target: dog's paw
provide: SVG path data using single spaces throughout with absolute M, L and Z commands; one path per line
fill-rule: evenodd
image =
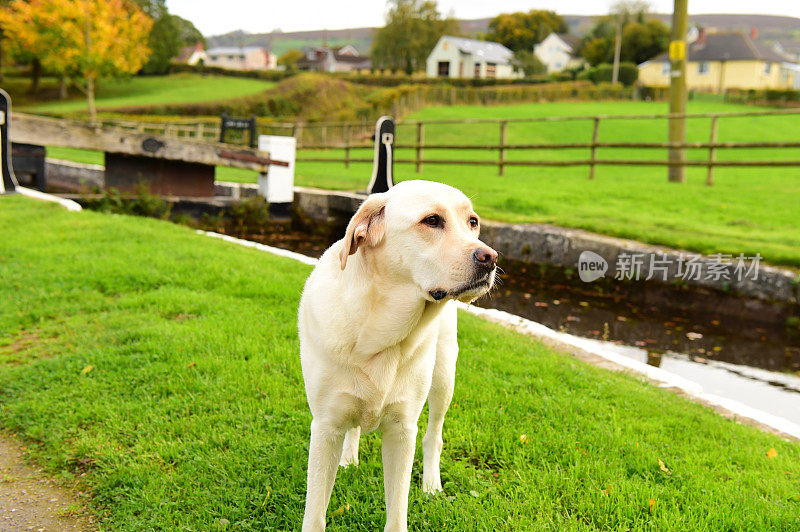
M 358 460 L 358 456 L 347 455 L 343 454 L 340 460 L 339 465 L 341 467 L 358 466 L 359 462 Z
M 434 495 L 438 493 L 442 493 L 443 489 L 439 477 L 434 479 L 423 479 L 423 492 Z

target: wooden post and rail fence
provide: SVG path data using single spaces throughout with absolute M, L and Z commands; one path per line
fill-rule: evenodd
M 394 162 L 413 164 L 416 173 L 421 173 L 425 165 L 465 165 L 496 166 L 501 177 L 510 166 L 539 167 L 587 166 L 589 179 L 595 179 L 596 166 L 660 166 L 705 167 L 707 171 L 706 185 L 714 185 L 714 169 L 720 167 L 800 167 L 800 160 L 718 160 L 718 150 L 757 149 L 762 148 L 785 149 L 800 148 L 800 139 L 787 141 L 718 141 L 719 120 L 738 117 L 783 116 L 800 120 L 800 109 L 765 110 L 758 110 L 723 113 L 695 113 L 634 115 L 598 115 L 497 119 L 406 120 L 398 122 L 399 135 L 395 148 L 412 152 L 412 158 L 397 157 Z M 352 163 L 372 163 L 372 155 L 359 157 L 353 150 L 373 150 L 373 123 L 363 120 L 355 122 L 286 123 L 262 122 L 258 124 L 258 132 L 294 136 L 297 140 L 298 162 L 342 162 L 348 169 Z M 603 124 L 611 120 L 674 120 L 675 118 L 694 119 L 710 119 L 708 142 L 654 142 L 632 141 L 609 142 L 600 140 Z M 508 143 L 509 125 L 537 122 L 549 123 L 587 120 L 591 125 L 591 140 L 587 142 L 538 143 Z M 497 128 L 497 142 L 481 144 L 426 142 L 426 128 L 433 125 L 448 126 L 478 125 Z M 219 135 L 219 124 L 212 122 L 186 122 L 165 124 L 147 123 L 114 123 L 119 127 L 183 138 L 212 139 Z M 600 158 L 599 150 L 609 148 L 632 150 L 641 149 L 681 150 L 694 149 L 709 150 L 705 159 L 672 160 L 667 157 L 643 159 L 627 158 Z M 586 150 L 588 157 L 561 160 L 521 159 L 507 157 L 511 151 L 572 150 Z M 494 158 L 479 159 L 430 157 L 430 152 L 437 151 L 484 151 L 497 154 Z M 317 156 L 303 152 L 322 152 L 340 149 L 342 156 Z M 403 142 L 405 134 L 411 142 Z

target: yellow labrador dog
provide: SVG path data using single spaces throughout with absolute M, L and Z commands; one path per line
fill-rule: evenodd
M 303 531 L 324 531 L 326 514 L 338 466 L 358 463 L 359 433 L 382 429 L 383 437 L 382 451 L 387 522 L 384 530 L 407 531 L 407 507 L 418 420 L 426 399 L 429 405 L 429 422 L 423 441 L 423 491 L 441 491 L 440 468 L 443 420 L 452 398 L 457 354 L 457 313 L 454 300 L 470 302 L 489 291 L 495 280 L 497 253 L 479 240 L 479 220 L 468 198 L 455 188 L 428 181 L 405 181 L 383 193 L 371 195 L 351 219 L 344 238 L 329 247 L 306 282 L 299 309 L 299 331 L 302 371 L 312 417 Z

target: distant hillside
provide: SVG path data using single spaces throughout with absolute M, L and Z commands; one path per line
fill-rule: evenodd
M 255 45 L 269 48 L 278 55 L 290 49 L 326 43 L 332 46 L 351 44 L 362 54 L 368 54 L 375 29 L 363 27 L 338 30 L 320 30 L 297 32 L 248 33 L 241 31 L 237 31 L 207 38 L 208 46 L 234 46 Z M 800 47 L 800 18 L 768 15 L 706 14 L 690 15 L 690 23 L 720 30 L 738 30 L 748 32 L 755 26 L 758 30 L 760 39 L 769 42 L 780 42 L 785 45 Z M 591 27 L 597 16 L 563 15 L 573 34 L 582 35 Z M 476 35 L 487 31 L 490 18 L 460 20 L 461 30 L 465 35 Z M 671 15 L 657 14 L 653 16 L 670 25 Z

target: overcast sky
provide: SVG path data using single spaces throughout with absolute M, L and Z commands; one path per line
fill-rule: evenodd
M 347 28 L 383 25 L 386 3 L 380 0 L 166 0 L 169 11 L 191 21 L 206 35 L 216 35 L 239 29 L 254 33 L 269 32 L 275 29 L 280 29 L 286 32 L 292 31 Z M 532 9 L 551 9 L 563 14 L 599 14 L 607 12 L 613 0 L 501 0 L 493 2 L 485 0 L 438 0 L 441 13 L 451 13 L 457 18 L 466 19 L 490 17 L 502 12 L 525 11 Z M 761 0 L 757 2 L 737 0 L 689 0 L 689 14 L 712 13 L 752 13 L 782 15 L 800 17 L 800 0 Z M 650 0 L 656 11 L 662 13 L 672 12 L 673 0 Z

